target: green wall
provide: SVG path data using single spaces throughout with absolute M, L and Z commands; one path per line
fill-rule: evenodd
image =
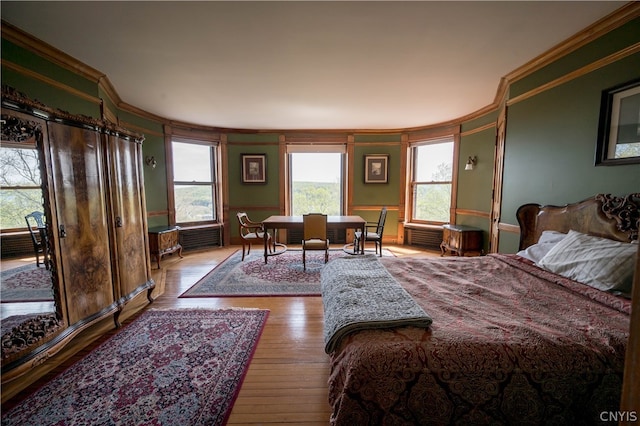
M 465 136 L 465 129 L 463 125 L 463 135 L 460 141 L 460 149 L 458 171 L 457 209 L 469 210 L 477 213 L 471 215 L 460 214 L 456 215 L 456 223 L 479 228 L 483 230 L 483 243 L 485 251 L 489 250 L 490 216 L 493 185 L 494 153 L 496 128 L 493 126 L 479 131 L 475 131 Z M 464 170 L 468 157 L 477 157 L 477 164 L 473 170 Z M 468 127 L 472 129 L 480 123 L 470 123 Z
M 501 223 L 516 224 L 515 211 L 523 203 L 562 204 L 581 200 L 602 191 L 619 194 L 640 191 L 640 165 L 594 167 L 594 160 L 601 91 L 640 76 L 640 54 L 635 54 L 586 73 L 547 90 L 537 91 L 544 85 L 640 41 L 640 18 L 630 22 L 526 77 L 510 84 L 509 100 L 532 91 L 532 96 L 509 103 L 507 114 Z M 51 107 L 96 118 L 100 117 L 100 101 L 104 98 L 104 107 L 145 135 L 143 154 L 157 159 L 156 169 L 144 165 L 145 187 L 150 226 L 167 224 L 167 191 L 163 123 L 120 110 L 110 102 L 97 83 L 49 61 L 2 38 L 2 82 Z M 277 133 L 227 133 L 229 199 L 224 202 L 231 207 L 229 223 L 235 224 L 235 209 L 245 209 L 257 220 L 279 212 L 280 164 L 284 159 L 279 157 Z M 367 206 L 398 206 L 402 192 L 400 173 L 401 155 L 401 134 L 382 132 L 378 134 L 354 134 L 354 157 L 350 159 L 354 174 L 352 201 L 357 208 L 354 212 L 373 222 L 379 213 Z M 457 223 L 480 227 L 488 238 L 492 187 L 496 110 L 461 124 L 457 207 L 475 214 L 457 214 Z M 242 185 L 240 178 L 240 155 L 244 153 L 265 153 L 267 157 L 267 185 Z M 363 184 L 365 154 L 389 154 L 389 182 L 385 184 Z M 518 234 L 501 232 L 500 252 L 514 252 L 517 248 Z M 391 236 L 397 233 L 397 211 L 390 210 L 385 235 Z M 464 171 L 464 165 L 468 156 L 478 156 L 476 170 Z M 43 77 L 18 72 L 4 62 L 15 64 Z M 231 226 L 231 236 L 237 235 L 237 227 Z
M 382 145 L 373 144 L 370 146 L 357 144 L 354 149 L 354 156 L 352 163 L 354 175 L 352 191 L 352 201 L 355 206 L 377 205 L 398 206 L 400 198 L 401 180 L 400 172 L 401 152 L 401 147 L 399 143 L 396 145 L 390 145 L 386 144 Z M 388 183 L 364 184 L 365 159 L 365 155 L 378 155 L 376 154 L 388 155 Z
M 228 230 L 232 238 L 238 236 L 238 229 L 235 217 L 238 210 L 246 211 L 252 221 L 259 221 L 271 215 L 280 214 L 279 207 L 280 198 L 279 191 L 281 178 L 279 174 L 281 159 L 279 155 L 279 136 L 275 134 L 227 134 L 227 148 L 229 199 L 227 203 L 230 207 L 229 216 L 230 229 Z M 242 183 L 242 154 L 266 154 L 266 184 L 248 184 Z
M 518 224 L 514 214 L 520 205 L 531 202 L 543 204 L 562 205 L 583 200 L 597 193 L 611 193 L 619 195 L 640 191 L 640 165 L 608 166 L 595 166 L 595 153 L 602 91 L 640 76 L 640 54 L 635 54 L 533 95 L 508 107 L 503 182 L 502 214 L 501 223 Z M 607 35 L 606 40 L 597 40 L 512 86 L 511 97 L 524 93 L 578 68 L 582 67 L 599 58 L 604 57 L 629 44 L 640 42 L 640 20 L 636 20 Z M 514 252 L 517 248 L 517 238 L 501 233 L 500 252 Z M 635 33 L 630 31 L 630 26 L 635 26 Z
M 231 145 L 227 147 L 228 155 L 229 204 L 233 206 L 239 206 L 256 208 L 259 207 L 271 208 L 279 206 L 279 202 L 280 198 L 279 194 L 280 182 L 279 169 L 280 165 L 279 152 L 279 147 L 276 145 L 248 145 L 246 146 Z M 241 154 L 266 154 L 266 184 L 243 184 L 241 181 Z
M 101 118 L 100 104 L 97 94 L 97 84 L 73 72 L 55 64 L 33 53 L 2 38 L 1 46 L 2 68 L 2 84 L 12 87 L 23 93 L 30 98 L 38 101 L 50 107 L 56 108 L 74 114 L 82 114 L 94 118 Z M 48 84 L 44 81 L 19 72 L 5 65 L 4 61 L 8 61 L 13 64 L 36 72 L 47 78 L 58 82 L 62 87 L 67 86 L 68 90 Z M 95 102 L 84 97 L 70 94 L 70 90 L 75 90 L 94 98 Z
M 368 222 L 374 223 L 378 222 L 379 212 L 378 206 L 385 206 L 389 208 L 386 219 L 384 231 L 384 238 L 398 239 L 398 223 L 405 218 L 399 218 L 397 208 L 400 202 L 401 192 L 405 190 L 401 183 L 401 135 L 397 134 L 387 135 L 383 134 L 377 135 L 371 134 L 369 135 L 356 135 L 354 139 L 355 143 L 353 158 L 351 162 L 353 169 L 352 201 L 354 208 L 351 213 L 360 216 Z M 364 182 L 365 163 L 365 155 L 378 155 L 376 154 L 388 155 L 388 183 L 379 183 L 373 184 Z M 376 206 L 376 209 L 372 210 L 366 206 Z

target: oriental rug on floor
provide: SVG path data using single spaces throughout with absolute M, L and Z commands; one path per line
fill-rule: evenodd
M 34 263 L 0 272 L 0 280 L 1 284 L 0 295 L 0 299 L 2 303 L 13 302 L 30 302 L 53 301 L 53 285 L 51 273 L 44 266 L 38 267 Z
M 248 254 L 243 261 L 241 251 L 236 251 L 179 297 L 183 298 L 200 297 L 261 296 L 320 296 L 320 272 L 324 266 L 324 251 L 312 251 L 307 253 L 306 270 L 304 270 L 302 260 L 302 251 L 298 249 L 290 249 L 283 253 L 270 257 L 265 265 L 263 251 L 255 250 Z M 329 254 L 329 261 L 339 257 L 352 256 L 341 249 L 330 249 Z M 387 250 L 383 250 L 383 256 L 394 256 Z
M 269 311 L 254 309 L 227 309 L 221 310 L 185 309 L 181 310 L 148 310 L 86 356 L 2 416 L 2 425 L 141 425 L 224 425 L 228 417 L 267 319 Z

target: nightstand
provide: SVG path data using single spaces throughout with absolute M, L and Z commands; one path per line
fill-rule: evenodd
M 151 256 L 155 256 L 158 265 L 158 269 L 160 269 L 160 261 L 163 256 L 177 251 L 180 257 L 182 258 L 182 247 L 179 242 L 179 226 L 162 226 L 148 229 L 150 252 Z
M 443 240 L 440 246 L 443 257 L 447 250 L 457 253 L 458 256 L 463 256 L 467 252 L 476 252 L 480 254 L 484 254 L 482 242 L 482 230 L 474 227 L 459 225 L 445 224 L 447 225 L 443 225 Z

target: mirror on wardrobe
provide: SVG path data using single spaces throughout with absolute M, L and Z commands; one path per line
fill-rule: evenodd
M 27 353 L 55 337 L 64 328 L 59 309 L 60 303 L 59 294 L 54 277 L 54 254 L 48 244 L 51 231 L 48 227 L 47 212 L 43 190 L 44 175 L 42 139 L 47 123 L 34 117 L 4 108 L 2 112 L 0 156 L 0 183 L 2 187 L 0 198 L 2 205 L 0 216 L 2 230 L 19 230 L 23 232 L 22 245 L 33 246 L 32 255 L 4 260 L 0 277 L 2 288 L 1 293 L 2 367 L 7 367 Z M 28 218 L 32 227 L 27 227 L 26 216 L 33 212 L 43 213 L 42 221 L 35 221 L 33 217 Z M 40 244 L 36 261 L 36 251 L 32 237 Z

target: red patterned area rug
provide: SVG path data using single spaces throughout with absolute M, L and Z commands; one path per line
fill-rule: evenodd
M 35 263 L 0 272 L 0 300 L 2 303 L 17 302 L 30 302 L 53 301 L 52 279 L 51 274 L 44 266 L 37 267 Z
M 252 251 L 242 262 L 242 252 L 238 250 L 211 271 L 180 296 L 182 298 L 200 297 L 261 296 L 320 296 L 320 272 L 324 265 L 324 253 L 320 251 L 307 252 L 307 266 L 305 272 L 302 261 L 302 251 L 289 249 L 282 254 L 269 257 L 267 265 L 264 261 L 264 256 L 261 250 Z M 329 253 L 329 260 L 339 257 L 351 255 L 340 249 L 331 249 Z M 392 255 L 387 250 L 383 250 L 383 255 Z
M 2 415 L 2 425 L 224 425 L 228 417 L 267 319 L 269 310 L 233 309 L 219 310 L 187 309 L 181 310 L 150 310 L 142 313 L 138 318 L 18 405 Z

